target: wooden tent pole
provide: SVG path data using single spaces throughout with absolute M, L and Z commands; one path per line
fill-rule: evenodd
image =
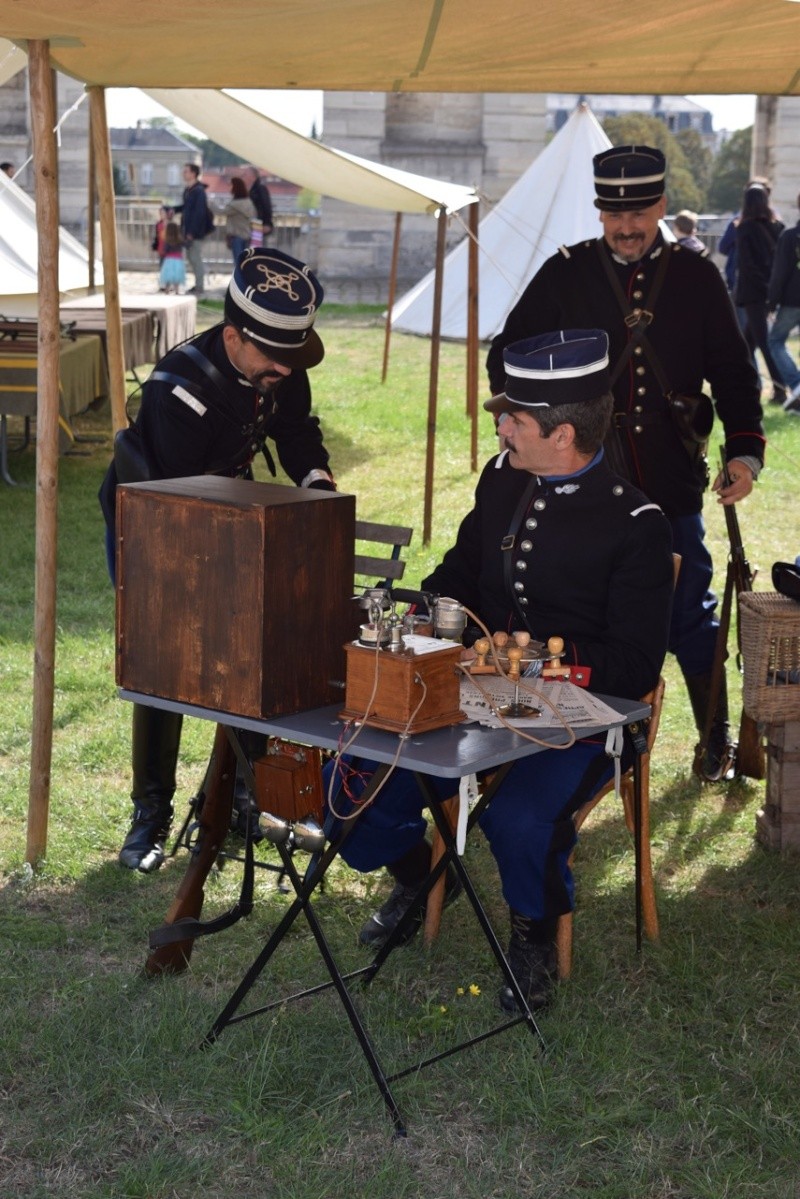
M 426 463 L 423 528 L 423 544 L 427 546 L 431 539 L 435 443 L 438 393 L 438 381 L 441 335 L 441 319 L 444 261 L 446 241 L 447 221 L 446 210 L 443 206 L 438 209 L 438 220 L 431 339 Z
M 88 154 L 87 207 L 87 235 L 88 269 L 88 286 L 89 294 L 95 294 L 96 288 L 95 268 L 96 264 L 95 226 L 96 222 L 96 199 L 97 195 L 96 178 L 96 172 L 92 126 L 93 122 L 90 105 L 89 124 L 90 122 Z
M 391 320 L 396 288 L 402 216 L 402 212 L 397 212 L 395 218 L 395 224 L 391 262 L 389 284 L 383 360 L 381 382 L 385 382 L 387 376 L 391 335 Z
M 35 868 L 46 855 L 52 751 L 55 657 L 58 470 L 59 433 L 59 227 L 57 153 L 54 131 L 56 120 L 55 79 L 50 64 L 48 41 L 35 40 L 28 42 L 29 88 L 34 157 L 35 195 L 38 242 L 38 308 L 35 567 L 33 704 L 26 859 Z
M 107 122 L 104 89 L 96 86 L 88 87 L 91 132 L 98 182 L 104 282 L 108 364 L 112 418 L 112 425 L 115 432 L 127 427 L 124 360 L 118 270 L 118 260 L 113 181 L 113 171 Z
M 478 355 L 479 333 L 478 250 L 478 202 L 469 206 L 468 284 L 467 305 L 467 377 L 466 381 L 467 403 L 467 414 L 471 421 L 471 471 L 477 471 L 479 414 L 478 409 Z

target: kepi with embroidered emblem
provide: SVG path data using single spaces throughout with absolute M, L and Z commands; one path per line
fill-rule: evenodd
M 323 289 L 316 276 L 306 264 L 279 250 L 252 246 L 239 257 L 224 300 L 225 318 L 274 361 L 294 369 L 309 369 L 319 364 L 324 356 L 324 345 L 313 327 L 317 311 L 323 299 Z

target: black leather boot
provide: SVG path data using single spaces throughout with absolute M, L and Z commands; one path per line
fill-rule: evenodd
M 231 830 L 244 839 L 248 832 L 248 824 L 251 840 L 255 843 L 260 842 L 264 836 L 259 825 L 260 812 L 255 799 L 248 787 L 238 761 L 237 763 L 231 819 Z M 240 729 L 237 732 L 241 746 L 251 765 L 255 759 L 263 756 L 267 749 L 267 736 Z
M 511 933 L 507 955 L 508 963 L 531 1011 L 540 1010 L 549 1003 L 554 985 L 558 977 L 555 941 L 557 918 L 533 920 L 509 908 L 511 920 Z M 518 1008 L 512 989 L 506 984 L 501 989 L 499 995 L 500 1006 L 506 1013 L 514 1013 Z
M 176 770 L 183 716 L 135 703 L 133 710 L 132 735 L 132 756 L 133 784 L 131 796 L 134 804 L 133 820 L 119 855 L 120 865 L 148 873 L 160 867 L 165 858 L 165 844 L 173 818 L 172 801 L 176 785 Z
M 701 740 L 695 751 L 693 771 L 702 781 L 711 782 L 729 780 L 735 777 L 736 745 L 731 741 L 728 714 L 728 702 L 726 680 L 724 675 L 707 745 L 704 752 L 702 746 L 711 692 L 711 675 L 684 675 L 695 721 Z
M 396 884 L 386 901 L 362 926 L 359 936 L 361 944 L 377 949 L 381 947 L 403 918 L 430 870 L 431 848 L 427 841 L 422 840 L 401 858 L 385 867 L 395 880 Z M 446 873 L 444 906 L 448 906 L 461 893 L 461 882 L 452 866 L 448 866 Z M 408 924 L 398 944 L 406 944 L 415 936 L 422 924 L 425 916 L 425 906 L 421 905 Z

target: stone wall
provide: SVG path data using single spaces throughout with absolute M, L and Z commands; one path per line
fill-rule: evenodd
M 758 98 L 753 143 L 752 174 L 769 177 L 772 187 L 772 204 L 786 225 L 793 225 L 798 219 L 797 197 L 800 192 L 800 97 L 769 96 Z
M 88 206 L 88 170 L 89 102 L 87 97 L 76 111 L 70 113 L 61 128 L 58 155 L 60 223 L 85 243 Z M 14 181 L 32 197 L 35 189 L 32 165 L 22 166 L 32 154 L 32 144 L 29 129 L 29 106 L 28 73 L 26 68 L 0 87 L 0 161 L 11 161 L 20 172 Z M 57 120 L 61 118 L 84 92 L 83 84 L 58 73 L 56 103 Z
M 447 181 L 475 187 L 487 201 L 483 213 L 499 199 L 534 158 L 544 144 L 546 96 L 527 95 L 336 92 L 325 94 L 324 140 L 332 146 L 388 166 Z M 318 267 L 329 299 L 338 302 L 386 303 L 396 214 L 323 198 Z M 434 266 L 437 223 L 432 215 L 403 214 L 398 267 L 398 295 L 415 283 Z M 446 246 L 450 249 L 465 235 L 462 220 L 457 215 L 450 218 Z

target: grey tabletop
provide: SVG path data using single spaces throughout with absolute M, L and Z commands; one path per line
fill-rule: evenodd
M 561 729 L 545 729 L 535 735 L 546 744 L 536 744 L 509 730 L 485 728 L 474 723 L 463 723 L 406 737 L 398 758 L 398 735 L 364 726 L 348 752 L 383 763 L 397 762 L 398 766 L 436 776 L 458 778 L 536 753 L 566 741 L 566 733 Z M 314 745 L 324 749 L 337 750 L 353 733 L 338 716 L 341 705 L 334 705 L 263 720 L 239 716 L 120 689 L 120 698 L 247 730 Z M 604 696 L 597 696 L 621 715 L 614 723 L 579 729 L 579 738 L 584 739 L 605 733 L 609 728 L 622 726 L 649 716 L 649 706 L 640 702 Z

